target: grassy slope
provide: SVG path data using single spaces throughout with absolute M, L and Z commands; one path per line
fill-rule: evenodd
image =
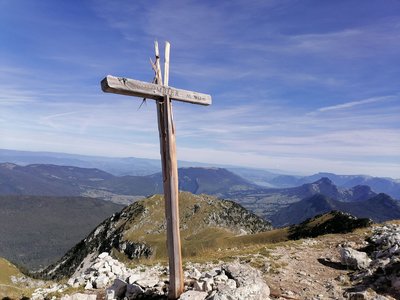
M 32 291 L 32 289 L 22 288 L 16 284 L 12 283 L 10 276 L 22 276 L 22 273 L 12 264 L 6 260 L 0 257 L 0 297 L 21 298 L 22 296 L 29 295 Z
M 208 216 L 224 208 L 228 204 L 205 195 L 197 196 L 187 193 L 180 193 L 180 218 L 182 249 L 182 254 L 185 259 L 192 260 L 201 260 L 206 257 L 215 258 L 226 255 L 221 249 L 234 248 L 238 248 L 251 245 L 282 241 L 287 239 L 287 233 L 286 229 L 275 230 L 249 235 L 240 235 L 240 230 L 234 230 L 228 226 L 225 228 L 207 225 L 209 221 Z M 148 243 L 155 251 L 154 260 L 165 260 L 167 255 L 166 251 L 165 221 L 164 202 L 162 196 L 156 195 L 142 202 L 146 209 L 146 211 L 142 216 L 131 221 L 129 225 L 127 224 L 130 229 L 125 232 L 124 239 L 129 240 Z

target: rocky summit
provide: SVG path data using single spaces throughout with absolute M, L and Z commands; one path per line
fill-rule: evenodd
M 368 287 L 381 292 L 388 292 L 400 300 L 400 226 L 396 224 L 392 224 L 384 226 L 375 226 L 372 230 L 372 235 L 367 239 L 368 243 L 366 247 L 356 250 L 346 246 L 341 249 L 341 262 L 352 269 L 357 270 L 350 277 L 355 285 L 351 292 L 354 295 L 363 295 Z
M 267 300 L 304 299 L 308 300 L 341 299 L 390 300 L 399 299 L 400 270 L 399 266 L 400 248 L 400 226 L 396 223 L 388 223 L 383 225 L 375 225 L 344 234 L 332 234 L 271 245 L 265 244 L 254 248 L 230 249 L 232 258 L 228 261 L 202 262 L 194 262 L 186 261 L 184 265 L 184 292 L 179 299 L 184 300 L 239 300 L 243 299 L 256 300 Z M 65 280 L 36 288 L 32 294 L 32 300 L 56 299 L 70 300 L 121 299 L 167 299 L 168 285 L 168 267 L 161 263 L 143 264 L 137 261 L 133 264 L 121 261 L 107 252 L 103 252 L 86 260 Z
M 79 266 L 93 259 L 103 252 L 111 252 L 121 258 L 130 259 L 150 258 L 155 259 L 165 259 L 167 254 L 165 240 L 166 226 L 164 208 L 164 201 L 162 195 L 155 195 L 130 205 L 104 221 L 84 239 L 62 257 L 60 261 L 52 265 L 36 275 L 48 279 L 57 279 L 74 274 Z M 227 239 L 240 235 L 246 235 L 272 230 L 270 223 L 251 213 L 239 205 L 231 201 L 220 200 L 214 197 L 203 195 L 196 195 L 186 192 L 182 192 L 179 197 L 180 201 L 180 225 L 183 257 L 199 256 L 208 251 L 214 251 L 225 245 Z

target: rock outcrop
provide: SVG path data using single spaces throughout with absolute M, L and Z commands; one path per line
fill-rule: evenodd
M 358 251 L 353 249 L 349 247 L 342 247 L 340 251 L 341 258 L 341 262 L 342 264 L 347 266 L 350 268 L 357 270 L 367 270 L 372 260 L 368 257 L 367 253 Z
M 362 228 L 370 226 L 373 222 L 369 219 L 365 218 L 356 218 L 350 214 L 339 211 L 332 211 L 325 214 L 315 216 L 315 217 L 306 220 L 298 225 L 294 225 L 289 227 L 289 238 L 295 240 L 303 238 L 311 238 L 319 236 L 326 234 L 341 233 L 347 233 L 352 231 L 358 228 Z
M 34 276 L 49 279 L 59 279 L 70 276 L 74 273 L 83 262 L 91 259 L 100 253 L 105 252 L 110 252 L 114 247 L 124 253 L 129 248 L 128 256 L 132 257 L 136 250 L 131 243 L 128 248 L 126 243 L 121 243 L 121 238 L 124 227 L 120 224 L 124 224 L 140 216 L 144 212 L 145 207 L 139 203 L 135 203 L 110 217 L 101 223 L 96 229 L 64 255 L 59 262 L 55 263 L 39 273 L 34 274 Z M 137 257 L 140 257 L 142 253 L 145 256 L 151 253 L 151 248 L 140 243 L 139 248 L 142 251 L 136 252 Z
M 400 300 L 400 225 L 392 224 L 391 225 L 377 226 L 372 229 L 373 235 L 367 239 L 369 245 L 363 249 L 363 252 L 348 248 L 341 249 L 342 255 L 342 262 L 351 267 L 358 269 L 350 277 L 356 286 L 350 292 L 355 298 L 358 293 L 360 295 L 365 294 L 367 289 L 371 288 L 377 292 L 389 294 Z M 369 299 L 367 298 L 359 298 L 362 299 Z
M 140 266 L 133 269 L 128 268 L 122 263 L 110 256 L 107 252 L 103 252 L 89 265 L 83 264 L 67 282 L 69 286 L 76 288 L 82 287 L 89 292 L 94 293 L 99 290 L 105 290 L 106 300 L 119 299 L 166 299 L 168 292 L 168 268 L 158 265 L 150 267 Z M 247 265 L 236 262 L 219 266 L 210 264 L 203 266 L 189 264 L 184 273 L 185 291 L 179 299 L 220 300 L 228 299 L 235 300 L 247 299 L 252 300 L 268 300 L 270 293 L 269 287 L 263 279 L 261 272 Z M 63 296 L 63 300 L 75 300 L 86 299 L 91 300 L 92 295 L 76 294 Z M 33 293 L 37 300 L 43 299 L 46 295 L 46 290 L 39 289 Z M 65 291 L 66 285 L 53 287 L 49 292 Z M 203 272 L 199 271 L 199 267 L 203 268 Z
M 72 276 L 80 265 L 91 261 L 103 252 L 115 252 L 128 259 L 147 258 L 156 253 L 158 257 L 164 258 L 166 254 L 165 243 L 158 242 L 165 240 L 166 225 L 164 211 L 164 201 L 162 195 L 156 195 L 136 202 L 104 221 L 84 239 L 62 257 L 60 261 L 50 266 L 40 273 L 35 273 L 36 277 L 48 279 L 59 279 Z M 221 200 L 211 196 L 203 195 L 195 195 L 185 192 L 179 194 L 180 204 L 180 220 L 182 241 L 187 251 L 194 252 L 198 249 L 198 245 L 193 246 L 191 251 L 191 240 L 194 245 L 199 239 L 203 240 L 205 235 L 212 240 L 207 241 L 208 245 L 213 245 L 213 239 L 217 238 L 219 233 L 223 232 L 224 236 L 233 236 L 262 232 L 272 229 L 270 223 L 251 213 L 238 204 L 231 201 Z

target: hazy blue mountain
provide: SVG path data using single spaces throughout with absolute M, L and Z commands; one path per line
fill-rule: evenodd
M 113 175 L 97 169 L 90 169 L 74 167 L 50 165 L 36 165 L 20 166 L 9 163 L 2 163 L 0 166 L 0 195 L 30 195 L 53 196 L 76 196 L 83 195 L 86 189 L 91 186 L 96 186 L 99 181 L 105 181 L 113 178 Z
M 375 177 L 364 175 L 339 175 L 331 173 L 319 173 L 312 175 L 303 177 L 287 175 L 281 175 L 274 178 L 270 180 L 270 184 L 276 187 L 292 187 L 301 185 L 306 183 L 310 183 L 315 181 L 322 177 L 328 178 L 336 185 L 340 187 L 347 188 L 353 187 L 359 185 L 364 185 L 370 186 L 373 191 L 377 193 L 385 193 L 396 199 L 400 199 L 400 183 L 397 179 L 379 177 Z
M 268 187 L 272 188 L 276 186 L 270 182 L 275 178 L 279 176 L 283 176 L 285 175 L 280 175 L 284 172 L 280 170 L 267 170 L 250 168 L 238 167 L 226 167 L 228 170 L 234 173 L 251 182 L 260 186 Z
M 312 183 L 307 183 L 296 187 L 275 189 L 271 188 L 261 188 L 254 190 L 250 190 L 227 192 L 224 196 L 237 202 L 244 206 L 246 208 L 267 219 L 271 218 L 276 212 L 289 206 L 290 204 L 298 202 L 303 199 L 318 194 L 322 194 L 333 199 L 344 202 L 356 202 L 365 200 L 375 196 L 376 194 L 367 186 L 356 186 L 349 189 L 337 187 L 329 178 L 324 177 Z
M 400 202 L 385 194 L 381 193 L 371 198 L 365 200 L 354 202 L 344 202 L 333 199 L 328 196 L 321 194 L 317 194 L 290 205 L 280 210 L 270 217 L 273 226 L 285 226 L 300 223 L 309 218 L 334 210 L 349 213 L 359 218 L 369 218 L 376 222 L 381 222 L 400 218 Z
M 188 191 L 197 194 L 201 194 L 224 195 L 228 192 L 235 191 L 250 190 L 254 190 L 260 187 L 225 169 L 221 168 L 179 168 L 179 186 L 181 190 Z
M 0 149 L 0 163 L 8 162 L 23 166 L 34 164 L 50 164 L 66 166 L 72 166 L 86 168 L 95 168 L 100 169 L 117 176 L 132 175 L 150 175 L 161 171 L 161 164 L 159 159 L 151 159 L 131 157 L 108 157 L 80 155 L 63 153 L 45 152 L 24 151 Z M 178 161 L 179 167 L 210 167 L 225 168 L 250 181 L 257 184 L 257 180 L 262 185 L 269 185 L 267 182 L 270 178 L 283 173 L 283 171 L 275 170 L 265 170 L 241 167 L 230 165 L 204 163 L 185 161 Z
M 66 166 L 72 166 L 84 168 L 95 168 L 100 169 L 115 175 L 149 175 L 160 171 L 161 169 L 160 161 L 155 159 L 148 159 L 131 157 L 123 158 L 118 158 L 94 156 L 89 156 L 63 153 L 43 152 L 20 151 L 0 149 L 0 162 L 8 162 L 23 166 L 33 164 L 50 164 Z
M 66 166 L 36 164 L 24 166 L 3 162 L 0 166 L 0 195 L 29 195 L 62 196 L 87 196 L 121 202 L 121 197 L 115 196 L 146 196 L 163 192 L 162 179 L 161 173 L 144 176 L 116 176 L 98 169 L 94 169 Z M 219 168 L 193 168 L 179 168 L 179 189 L 186 191 L 218 195 L 223 195 L 229 192 L 258 189 L 256 185 L 225 169 Z
M 308 183 L 312 183 L 323 177 L 327 177 L 337 186 L 343 188 L 350 188 L 357 185 L 369 185 L 375 193 L 385 193 L 396 199 L 400 199 L 400 181 L 389 178 L 374 177 L 363 175 L 339 175 L 331 173 L 319 173 L 309 176 L 292 175 L 280 170 L 271 170 L 240 167 L 232 165 L 212 164 L 183 161 L 179 161 L 179 167 L 211 167 L 224 168 L 257 185 L 269 188 L 279 188 L 296 187 Z M 8 162 L 23 166 L 31 164 L 49 164 L 87 168 L 94 168 L 102 170 L 117 176 L 141 176 L 154 174 L 161 171 L 161 165 L 159 159 L 148 159 L 131 157 L 123 158 L 116 158 L 93 156 L 78 155 L 61 153 L 21 151 L 0 149 L 0 162 Z

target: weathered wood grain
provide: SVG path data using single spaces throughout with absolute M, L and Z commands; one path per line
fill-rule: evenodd
M 172 99 L 180 101 L 203 105 L 210 105 L 212 100 L 210 95 L 169 87 L 169 66 L 170 44 L 166 41 L 165 53 L 164 76 L 164 86 L 161 72 L 159 51 L 157 41 L 154 45 L 156 59 L 154 63 L 151 62 L 153 70 L 155 71 L 155 83 L 151 83 L 120 77 L 116 77 L 109 75 L 101 81 L 102 90 L 106 92 L 152 99 L 156 100 L 159 132 L 160 144 L 160 149 L 163 177 L 163 184 L 165 199 L 165 212 L 167 224 L 167 242 L 169 261 L 169 269 L 170 270 L 168 299 L 178 299 L 183 292 L 184 287 L 179 224 L 178 172 L 176 152 L 175 131 L 172 112 Z
M 156 75 L 156 83 L 159 85 L 163 85 L 162 77 L 161 73 L 160 60 L 159 50 L 158 43 L 156 40 L 154 43 L 155 53 L 156 62 L 155 60 L 156 69 L 155 71 Z
M 160 148 L 164 181 L 163 182 L 165 202 L 165 210 L 167 229 L 167 243 L 169 263 L 169 270 L 170 274 L 169 281 L 169 288 L 168 299 L 177 299 L 183 292 L 184 285 L 182 264 L 181 247 L 179 223 L 179 210 L 178 187 L 178 173 L 176 151 L 175 134 L 173 128 L 171 105 L 171 101 L 168 96 L 165 96 L 164 101 L 157 103 L 158 120 L 159 124 Z
M 104 92 L 133 96 L 162 101 L 163 97 L 167 95 L 172 99 L 179 101 L 203 105 L 210 105 L 212 102 L 211 95 L 206 94 L 169 87 L 141 81 L 108 75 L 101 82 L 101 87 Z

